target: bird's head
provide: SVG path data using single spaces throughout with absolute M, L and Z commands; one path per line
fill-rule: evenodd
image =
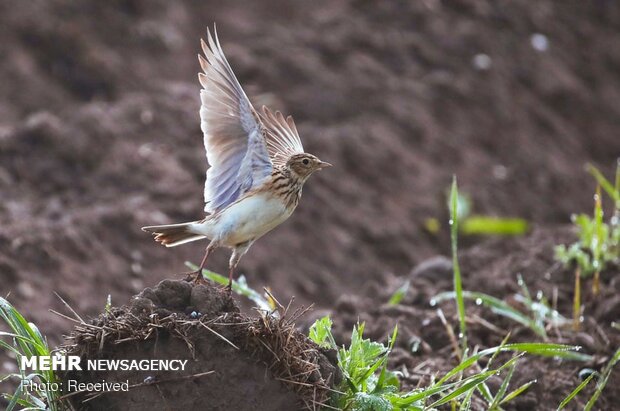
M 289 170 L 304 181 L 313 173 L 326 167 L 330 167 L 331 163 L 324 162 L 312 154 L 304 153 L 292 155 L 287 161 L 286 165 Z

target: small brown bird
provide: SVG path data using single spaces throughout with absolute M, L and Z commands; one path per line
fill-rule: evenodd
M 283 222 L 291 215 L 298 204 L 305 181 L 313 172 L 332 165 L 304 152 L 294 121 L 290 116 L 286 118 L 279 112 L 274 113 L 264 106 L 260 113 L 254 109 L 235 76 L 222 51 L 216 32 L 214 38 L 208 30 L 207 43 L 201 40 L 203 55 L 198 56 L 202 71 L 198 76 L 202 89 L 200 93 L 201 101 L 200 117 L 209 168 L 207 172 L 204 194 L 207 216 L 199 221 L 178 224 L 142 227 L 142 230 L 153 234 L 156 241 L 170 247 L 201 239 L 210 239 L 203 259 L 196 273 L 196 279 L 200 278 L 209 254 L 216 248 L 223 246 L 233 249 L 229 264 L 229 289 L 232 284 L 233 272 L 240 259 L 256 240 Z

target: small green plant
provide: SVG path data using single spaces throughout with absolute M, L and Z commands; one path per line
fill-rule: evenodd
M 576 227 L 579 236 L 578 241 L 570 245 L 558 245 L 555 249 L 555 259 L 567 266 L 574 264 L 578 268 L 582 277 L 589 277 L 594 275 L 593 291 L 597 294 L 600 273 L 610 264 L 618 264 L 620 257 L 620 161 L 616 170 L 615 182 L 614 186 L 593 166 L 589 166 L 589 170 L 597 180 L 598 184 L 595 196 L 594 212 L 592 217 L 585 214 L 573 215 L 571 218 Z M 608 223 L 604 222 L 604 215 L 600 187 L 603 187 L 614 203 L 613 215 Z
M 111 313 L 112 307 L 111 294 L 108 294 L 104 308 L 104 312 L 107 313 Z
M 501 410 L 504 405 L 524 392 L 534 381 L 528 382 L 509 392 L 508 387 L 515 368 L 521 356 L 527 354 L 576 360 L 591 360 L 591 357 L 577 352 L 578 347 L 545 343 L 526 343 L 508 344 L 506 340 L 499 346 L 483 350 L 466 358 L 441 378 L 427 386 L 407 391 L 401 389 L 398 374 L 387 369 L 387 362 L 397 336 L 397 328 L 395 328 L 386 345 L 363 338 L 364 324 L 354 326 L 349 347 L 338 347 L 332 333 L 332 320 L 327 316 L 318 320 L 310 327 L 309 338 L 322 347 L 337 350 L 338 365 L 343 375 L 343 380 L 334 393 L 331 401 L 325 409 L 381 411 L 394 410 L 434 410 L 444 404 L 458 404 L 460 410 L 470 410 L 472 406 L 472 399 L 475 393 L 480 393 L 489 410 Z M 502 376 L 502 384 L 494 394 L 486 384 L 486 380 L 496 375 Z M 501 352 L 514 354 L 509 360 L 494 368 L 496 357 Z M 490 357 L 485 367 L 481 370 L 478 361 L 485 357 Z
M 393 347 L 397 334 L 397 328 L 395 327 L 387 345 L 363 338 L 364 324 L 354 326 L 349 347 L 338 348 L 336 344 L 331 330 L 332 324 L 330 317 L 326 316 L 316 321 L 311 327 L 309 333 L 309 338 L 322 347 L 338 350 L 338 365 L 343 375 L 343 381 L 336 394 L 334 394 L 331 406 L 334 406 L 341 410 L 368 410 L 417 409 L 408 407 L 414 405 L 415 401 L 407 402 L 406 393 L 399 393 L 400 383 L 395 373 L 387 370 L 387 359 Z
M 60 393 L 56 390 L 46 388 L 51 387 L 58 382 L 54 371 L 38 371 L 28 374 L 19 367 L 21 357 L 48 356 L 52 355 L 46 340 L 35 325 L 26 321 L 24 317 L 4 298 L 0 298 L 0 317 L 8 326 L 12 332 L 0 332 L 0 337 L 6 337 L 9 341 L 0 338 L 0 347 L 14 354 L 17 360 L 19 372 L 7 375 L 0 379 L 0 382 L 10 379 L 18 380 L 18 385 L 14 393 L 5 393 L 1 395 L 10 400 L 6 411 L 11 411 L 18 406 L 30 410 L 46 410 L 55 411 L 63 409 L 59 399 Z
M 584 214 L 570 216 L 577 229 L 579 238 L 577 242 L 570 245 L 559 245 L 555 247 L 555 259 L 567 267 L 575 265 L 575 273 L 573 307 L 573 329 L 578 332 L 581 321 L 581 278 L 594 275 L 592 286 L 593 295 L 597 295 L 600 290 L 600 272 L 610 264 L 618 264 L 620 260 L 620 158 L 616 169 L 614 185 L 608 181 L 597 168 L 591 165 L 588 166 L 588 170 L 597 181 L 598 185 L 596 190 L 594 212 L 592 217 Z M 613 214 L 608 223 L 603 222 L 604 217 L 600 186 L 604 189 L 614 203 Z
M 393 293 L 388 302 L 389 305 L 396 305 L 400 304 L 403 298 L 407 295 L 409 288 L 410 284 L 410 280 L 407 280 Z

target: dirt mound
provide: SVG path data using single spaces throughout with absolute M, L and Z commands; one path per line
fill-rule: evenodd
M 148 288 L 132 299 L 128 307 L 112 308 L 91 323 L 77 326 L 65 347 L 70 355 L 80 355 L 82 364 L 94 359 L 121 360 L 188 360 L 184 371 L 150 371 L 124 370 L 112 372 L 95 370 L 70 372 L 62 377 L 64 388 L 71 379 L 78 383 L 123 382 L 129 386 L 127 391 L 100 393 L 95 392 L 65 393 L 77 409 L 102 410 L 204 409 L 272 410 L 314 409 L 325 401 L 334 382 L 340 378 L 337 369 L 328 358 L 334 358 L 334 354 L 321 349 L 296 330 L 293 323 L 297 314 L 278 319 L 272 316 L 250 317 L 239 313 L 239 309 L 227 292 L 206 282 L 196 286 L 184 281 L 165 280 L 153 288 Z
M 434 257 L 415 267 L 406 279 L 410 281 L 409 292 L 399 305 L 387 305 L 390 295 L 406 280 L 392 276 L 386 283 L 371 282 L 361 296 L 345 295 L 338 299 L 331 314 L 334 321 L 334 333 L 340 343 L 349 340 L 352 326 L 359 321 L 366 322 L 366 336 L 384 342 L 397 324 L 399 329 L 399 335 L 390 365 L 394 370 L 404 370 L 403 385 L 409 388 L 428 383 L 435 373 L 447 372 L 457 364 L 450 339 L 437 311 L 441 308 L 449 324 L 458 324 L 454 302 L 447 302 L 431 307 L 430 302 L 438 293 L 453 290 L 452 262 L 444 257 Z M 534 297 L 540 291 L 565 316 L 570 317 L 572 310 L 573 286 L 573 273 L 557 265 L 553 260 L 553 245 L 574 241 L 574 234 L 569 229 L 539 230 L 524 238 L 487 241 L 463 253 L 460 258 L 465 290 L 483 292 L 504 300 L 523 310 L 513 297 L 521 291 L 516 278 L 520 274 Z M 585 281 L 582 288 L 585 317 L 580 333 L 565 329 L 548 331 L 549 341 L 582 346 L 583 352 L 594 355 L 593 363 L 570 362 L 527 356 L 520 361 L 510 386 L 516 387 L 531 380 L 538 380 L 526 393 L 506 408 L 512 410 L 555 410 L 559 404 L 580 382 L 579 371 L 587 367 L 601 369 L 620 344 L 620 334 L 610 326 L 620 312 L 620 267 L 612 267 L 602 274 L 602 293 L 595 299 L 589 291 L 590 281 Z M 499 345 L 510 329 L 512 342 L 540 341 L 540 337 L 526 327 L 470 302 L 466 306 L 468 321 L 468 340 L 470 345 L 486 348 Z M 609 384 L 596 406 L 603 410 L 612 409 L 620 400 L 620 393 Z M 593 390 L 593 384 L 578 399 L 574 409 L 582 409 Z M 616 382 L 620 377 L 620 369 L 616 368 L 611 378 Z M 491 380 L 491 388 L 496 387 L 497 380 Z

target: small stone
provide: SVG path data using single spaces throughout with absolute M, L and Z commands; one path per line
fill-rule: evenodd
M 492 64 L 492 60 L 491 57 L 486 54 L 482 53 L 478 53 L 480 54 L 477 54 L 473 57 L 472 62 L 473 66 L 477 69 L 483 71 L 489 70 Z
M 580 370 L 578 374 L 579 377 L 582 381 L 589 377 L 591 375 L 596 373 L 596 371 L 590 368 L 584 368 Z
M 190 304 L 188 304 L 195 308 L 196 313 L 201 313 L 209 318 L 220 315 L 225 312 L 229 312 L 232 308 L 231 304 L 231 300 L 226 293 L 210 285 L 198 284 L 191 289 Z
M 33 287 L 29 282 L 23 281 L 18 283 L 17 287 L 17 291 L 20 295 L 26 299 L 30 299 L 34 297 L 36 293 Z
M 539 33 L 535 33 L 531 35 L 530 40 L 531 46 L 536 50 L 540 52 L 543 52 L 548 50 L 549 46 L 549 42 L 548 37 L 543 34 Z

